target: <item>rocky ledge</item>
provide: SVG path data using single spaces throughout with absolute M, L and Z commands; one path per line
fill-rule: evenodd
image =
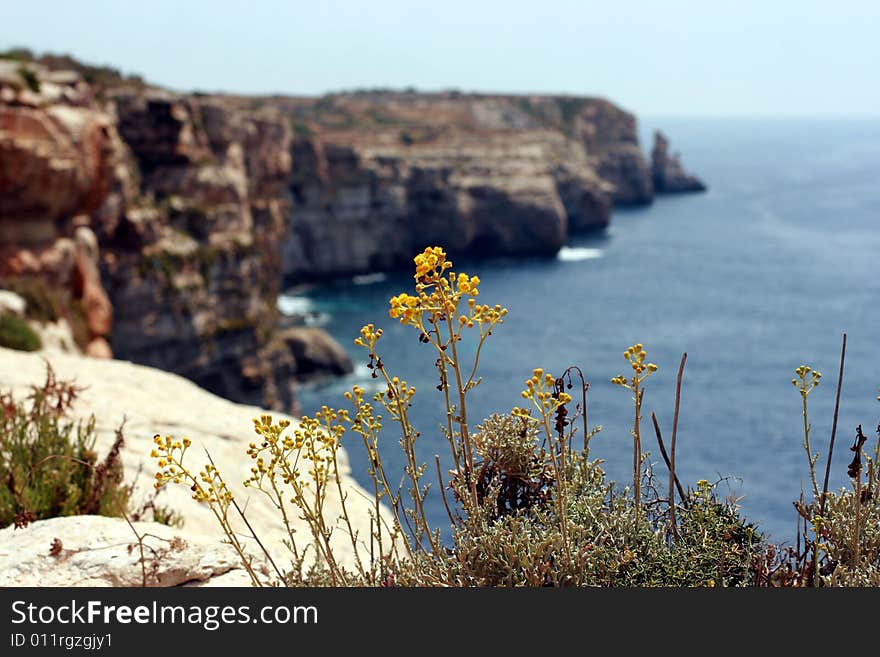
M 41 520 L 18 530 L 13 526 L 0 530 L 0 587 L 60 587 L 83 586 L 132 587 L 147 586 L 251 586 L 251 579 L 231 545 L 221 543 L 214 537 L 204 536 L 152 522 L 136 522 L 129 526 L 124 519 L 99 516 L 73 516 Z M 258 571 L 268 579 L 269 571 L 265 564 L 255 560 Z M 140 544 L 144 547 L 144 560 L 141 564 Z
M 126 482 L 133 485 L 132 506 L 136 508 L 152 495 L 155 463 L 150 457 L 155 433 L 192 439 L 194 464 L 203 464 L 207 450 L 238 500 L 246 506 L 248 520 L 281 569 L 289 569 L 292 555 L 282 542 L 288 537 L 279 515 L 266 496 L 241 484 L 250 476 L 251 461 L 245 453 L 253 435 L 253 420 L 267 410 L 234 403 L 209 393 L 180 376 L 123 361 L 97 359 L 56 353 L 48 356 L 59 380 L 72 381 L 83 388 L 74 406 L 74 420 L 96 417 L 96 452 L 104 455 L 114 442 L 117 428 L 124 424 L 125 443 L 120 453 Z M 44 521 L 16 531 L 11 527 L 0 530 L 0 585 L 141 585 L 143 576 L 138 557 L 127 550 L 136 539 L 130 527 L 121 519 L 82 517 Z M 137 525 L 139 533 L 157 534 L 149 543 L 163 555 L 154 566 L 152 558 L 147 565 L 153 570 L 149 585 L 177 585 L 195 581 L 223 585 L 248 585 L 250 581 L 226 546 L 217 545 L 224 538 L 209 508 L 193 500 L 188 487 L 171 485 L 161 493 L 156 501 L 184 517 L 183 529 Z M 12 390 L 16 398 L 24 399 L 31 385 L 43 384 L 47 366 L 42 354 L 32 354 L 0 348 L 0 391 Z M 351 476 L 346 453 L 340 449 L 339 460 L 343 489 L 354 530 L 362 537 L 369 536 L 372 498 Z M 354 554 L 349 538 L 340 527 L 333 536 L 335 551 L 346 565 L 354 567 Z M 339 494 L 331 485 L 325 505 L 325 517 L 334 521 L 341 513 Z M 310 534 L 304 521 L 297 519 L 293 522 L 303 540 Z M 49 554 L 55 537 L 62 543 L 57 555 Z M 297 426 L 293 418 L 276 412 L 275 419 L 289 419 Z M 244 537 L 251 535 L 243 524 L 237 527 Z M 255 545 L 250 544 L 256 557 L 261 554 Z

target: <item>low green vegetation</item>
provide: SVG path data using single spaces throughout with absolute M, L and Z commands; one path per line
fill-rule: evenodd
M 94 415 L 83 421 L 71 420 L 71 412 L 82 389 L 71 382 L 58 380 L 53 369 L 48 365 L 43 385 L 32 386 L 25 399 L 16 399 L 10 391 L 0 392 L 0 528 L 13 524 L 20 529 L 34 521 L 61 516 L 84 515 L 127 516 L 131 521 L 148 520 L 176 527 L 184 526 L 184 517 L 173 508 L 158 503 L 156 492 L 133 506 L 131 498 L 132 486 L 124 482 L 121 452 L 125 444 L 123 427 L 117 429 L 114 441 L 106 455 L 100 460 L 95 448 L 96 436 Z
M 62 319 L 66 321 L 70 329 L 74 342 L 81 348 L 85 348 L 91 337 L 88 325 L 87 312 L 81 299 L 74 298 L 70 291 L 52 288 L 45 280 L 35 276 L 21 276 L 0 280 L 0 289 L 10 290 L 23 298 L 25 302 L 25 318 L 40 324 L 55 323 Z
M 18 75 L 23 81 L 29 90 L 35 93 L 39 93 L 41 88 L 39 77 L 34 70 L 26 66 L 20 66 L 17 70 Z
M 69 412 L 81 389 L 71 383 L 59 381 L 50 366 L 42 386 L 33 386 L 26 400 L 16 400 L 10 392 L 0 393 L 0 528 L 10 525 L 25 526 L 30 522 L 51 517 L 90 514 L 118 516 L 126 509 L 130 491 L 123 483 L 123 470 L 119 455 L 125 441 L 121 429 L 117 431 L 116 440 L 102 461 L 95 450 L 95 420 L 76 422 L 69 418 Z
M 40 337 L 25 320 L 12 313 L 4 313 L 0 312 L 0 347 L 23 351 L 36 351 L 42 348 L 42 341 Z
M 28 319 L 32 319 L 41 323 L 54 323 L 63 316 L 65 306 L 68 302 L 62 294 L 52 289 L 45 280 L 34 276 L 17 276 L 12 278 L 4 279 L 0 282 L 2 289 L 11 291 L 22 297 L 26 304 L 25 314 Z

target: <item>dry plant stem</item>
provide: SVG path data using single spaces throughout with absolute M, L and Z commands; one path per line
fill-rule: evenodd
M 822 494 L 819 500 L 819 516 L 824 517 L 825 508 L 829 482 L 830 472 L 837 428 L 846 349 L 847 334 L 843 333 L 840 359 L 832 426 L 824 476 Z M 812 559 L 813 586 L 818 586 L 819 582 L 818 563 L 818 537 L 813 546 Z
M 380 551 L 382 554 L 381 528 L 382 522 L 380 509 L 381 507 L 380 500 L 382 496 L 379 491 L 380 484 L 394 511 L 394 527 L 390 533 L 392 542 L 392 549 L 397 550 L 397 543 L 392 541 L 395 533 L 404 531 L 398 515 L 399 503 L 399 498 L 392 492 L 378 452 L 378 441 L 374 438 L 371 443 L 372 452 L 368 444 L 368 453 L 375 454 L 375 461 L 373 465 L 374 493 L 374 507 L 378 526 Z M 403 541 L 404 546 L 408 557 L 412 557 L 411 549 L 408 541 Z M 366 444 L 368 439 L 364 438 Z
M 852 567 L 854 571 L 858 569 L 860 562 L 861 510 L 861 492 L 862 487 L 861 476 L 861 469 L 856 476 L 854 503 L 855 507 L 855 517 L 854 521 L 855 525 L 854 532 L 853 560 Z
M 144 546 L 143 543 L 144 536 L 139 534 L 126 513 L 122 512 L 123 517 L 130 528 L 135 535 L 137 539 L 139 549 L 142 578 L 142 587 L 146 589 L 147 583 L 147 578 L 145 564 Z
M 475 509 L 477 505 L 476 485 L 473 476 L 473 453 L 468 426 L 466 400 L 466 391 L 463 384 L 456 344 L 458 337 L 454 329 L 452 317 L 447 313 L 446 317 L 450 335 L 450 346 L 452 353 L 452 365 L 455 375 L 459 399 L 458 416 L 459 425 L 464 449 L 466 471 L 465 475 L 472 493 L 472 501 Z
M 245 552 L 234 530 L 231 526 L 225 514 L 219 513 L 211 504 L 211 510 L 237 554 L 239 559 L 246 569 L 252 581 L 252 584 L 257 587 L 262 587 L 262 583 L 258 578 L 253 570 L 250 559 Z
M 361 424 L 354 430 L 360 435 L 370 459 L 369 473 L 373 481 L 374 493 L 374 509 L 376 525 L 376 537 L 379 544 L 380 554 L 384 557 L 384 553 L 382 537 L 382 527 L 383 523 L 388 527 L 381 514 L 381 498 L 386 496 L 394 512 L 393 518 L 394 526 L 389 531 L 392 552 L 397 553 L 397 542 L 394 541 L 394 537 L 398 532 L 403 533 L 402 524 L 398 516 L 399 500 L 392 491 L 385 472 L 379 452 L 377 429 L 375 427 L 365 426 Z M 408 541 L 403 541 L 408 557 L 413 555 Z
M 678 478 L 673 469 L 671 459 L 666 450 L 662 437 L 661 431 L 655 413 L 652 412 L 652 421 L 662 457 L 670 472 L 671 482 L 673 482 L 677 490 L 682 503 L 686 505 L 687 501 L 683 488 Z M 670 490 L 670 506 L 674 506 L 674 491 Z
M 239 506 L 236 500 L 233 497 L 232 504 L 238 514 L 250 532 L 253 538 L 273 568 L 280 581 L 284 582 L 284 575 L 275 563 L 271 555 L 262 542 L 248 520 L 245 513 Z M 216 470 L 216 466 L 210 454 L 205 450 L 206 456 L 211 464 Z M 219 480 L 223 481 L 219 474 L 219 470 L 217 470 Z
M 246 515 L 238 504 L 233 498 L 232 503 L 240 517 L 247 527 L 252 537 L 259 546 L 261 550 L 266 557 L 281 582 L 285 582 L 283 574 L 274 561 L 271 555 L 259 538 L 257 534 L 247 519 Z M 292 542 L 292 546 L 295 557 L 298 557 L 295 546 Z
M 270 480 L 275 498 L 269 496 L 272 503 L 281 513 L 284 526 L 290 540 L 290 547 L 295 559 L 298 560 L 299 556 L 295 540 L 293 528 L 289 518 L 283 496 L 274 479 Z
M 379 553 L 382 558 L 383 565 L 385 555 L 382 536 L 382 527 L 381 508 L 380 504 L 381 498 L 378 482 L 376 475 L 373 475 L 374 495 L 374 510 L 376 527 L 374 532 L 371 519 L 371 553 L 373 548 L 372 537 L 375 536 L 379 549 Z M 382 573 L 384 576 L 384 567 Z M 371 562 L 373 560 L 371 555 Z
M 543 423 L 547 436 L 548 444 L 548 450 L 550 454 L 556 480 L 558 483 L 556 499 L 557 511 L 559 518 L 560 528 L 566 553 L 567 560 L 571 561 L 571 555 L 567 529 L 565 493 L 565 476 L 561 469 L 560 464 L 556 457 L 556 448 L 553 442 L 553 435 L 546 412 L 542 412 Z M 562 448 L 564 452 L 564 444 Z
M 637 384 L 634 391 L 635 407 L 635 413 L 633 431 L 634 444 L 633 457 L 633 478 L 635 503 L 637 514 L 641 505 L 641 478 L 640 474 L 642 457 L 640 429 L 641 410 L 644 391 Z
M 454 527 L 459 524 L 456 520 L 453 515 L 446 496 L 445 491 L 444 482 L 443 484 L 439 455 L 435 455 L 435 462 L 438 478 L 439 486 L 442 498 L 451 526 Z
M 394 397 L 394 401 L 403 434 L 403 445 L 408 464 L 408 474 L 413 487 L 412 496 L 418 529 L 413 534 L 418 548 L 424 550 L 421 544 L 420 536 L 424 534 L 432 550 L 436 553 L 438 548 L 435 544 L 425 513 L 419 479 L 419 467 L 414 449 L 415 441 L 414 432 L 409 422 L 406 405 L 398 388 L 391 379 L 385 369 L 381 368 L 382 375 L 386 382 L 388 389 Z
M 241 562 L 244 566 L 252 580 L 252 584 L 257 587 L 262 587 L 262 583 L 256 575 L 251 564 L 251 560 L 246 553 L 236 533 L 232 527 L 225 510 L 221 513 L 213 502 L 209 506 L 213 515 L 214 515 L 230 543 L 235 550 Z M 182 465 L 182 457 L 177 463 L 184 475 L 195 484 L 197 484 L 197 479 L 188 472 Z
M 484 330 L 481 326 L 480 333 L 481 333 L 474 359 L 474 364 L 465 386 L 465 390 L 469 389 L 473 382 L 479 365 L 481 350 L 487 338 L 491 331 L 491 329 L 486 329 L 485 333 L 482 331 Z
M 820 498 L 815 471 L 815 464 L 810 442 L 810 426 L 808 422 L 807 403 L 807 396 L 802 393 L 802 403 L 803 425 L 805 439 L 804 442 L 804 447 L 807 453 L 811 482 L 814 498 L 818 500 Z
M 337 459 L 333 458 L 334 476 L 342 510 L 342 517 L 345 522 L 347 532 L 349 536 L 355 558 L 356 566 L 361 577 L 366 578 L 366 573 L 360 555 L 360 550 L 357 544 L 357 534 L 352 527 L 346 503 L 347 496 L 342 488 L 341 477 L 339 471 Z
M 868 499 L 873 499 L 873 494 L 874 492 L 873 487 L 876 476 L 876 470 L 880 464 L 880 424 L 878 424 L 877 431 L 878 439 L 875 445 L 874 458 L 869 464 L 867 496 Z M 880 536 L 878 536 L 878 540 L 880 540 Z
M 303 517 L 306 521 L 312 533 L 316 549 L 324 559 L 330 573 L 333 584 L 338 586 L 338 582 L 345 582 L 345 578 L 335 560 L 329 540 L 330 534 L 323 519 L 321 498 L 322 492 L 320 483 L 316 481 L 314 505 L 310 505 L 305 496 L 304 491 L 298 482 L 297 476 L 288 461 L 282 459 L 279 463 L 284 474 L 294 490 L 296 504 L 303 513 Z
M 457 471 L 461 471 L 459 456 L 459 451 L 456 446 L 454 441 L 452 405 L 449 392 L 449 386 L 447 365 L 444 352 L 439 347 L 441 340 L 440 330 L 433 316 L 431 321 L 437 341 L 433 345 L 438 349 L 439 355 L 437 362 L 440 376 L 440 382 L 444 395 L 447 425 L 447 439 L 449 443 L 455 465 Z
M 582 418 L 584 438 L 584 445 L 583 449 L 585 461 L 589 456 L 589 436 L 587 410 L 587 394 L 588 386 L 582 370 L 578 366 L 573 366 L 569 369 L 574 369 L 578 374 L 581 380 L 582 388 Z
M 822 495 L 820 499 L 820 515 L 824 515 L 825 506 L 828 489 L 831 465 L 834 446 L 835 442 L 840 404 L 841 391 L 844 368 L 847 338 L 847 334 L 843 333 L 837 386 L 834 413 L 827 460 L 823 484 Z
M 670 449 L 670 458 L 669 499 L 674 501 L 673 482 L 678 483 L 676 472 L 676 456 L 677 432 L 680 408 L 683 373 L 687 358 L 687 351 L 682 354 L 676 382 L 676 392 L 672 434 Z M 671 523 L 674 529 L 676 527 L 675 508 L 674 502 L 671 506 Z

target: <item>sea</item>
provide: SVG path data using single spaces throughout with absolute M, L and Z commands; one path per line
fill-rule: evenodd
M 590 383 L 587 408 L 590 427 L 603 426 L 591 443 L 591 457 L 602 459 L 608 476 L 622 486 L 631 481 L 632 397 L 609 381 L 615 374 L 629 374 L 622 351 L 640 342 L 659 369 L 648 381 L 644 400 L 643 445 L 660 481 L 667 477 L 649 421 L 654 410 L 667 443 L 671 434 L 677 369 L 682 352 L 688 353 L 683 379 L 677 450 L 678 474 L 686 487 L 703 478 L 718 483 L 719 494 L 736 499 L 746 516 L 773 541 L 794 543 L 797 519 L 792 502 L 810 489 L 800 395 L 791 382 L 796 367 L 805 364 L 824 373 L 820 385 L 809 395 L 809 417 L 821 488 L 833 417 L 842 335 L 848 335 L 836 445 L 831 465 L 831 489 L 849 485 L 846 471 L 857 424 L 875 439 L 880 404 L 880 119 L 700 119 L 666 118 L 641 122 L 642 144 L 649 144 L 654 129 L 663 129 L 687 166 L 708 184 L 709 192 L 659 197 L 652 206 L 615 210 L 610 228 L 601 233 L 574 236 L 555 258 L 523 258 L 456 262 L 456 268 L 481 277 L 480 302 L 509 308 L 509 316 L 486 343 L 481 359 L 482 384 L 471 392 L 470 419 L 506 412 L 521 403 L 520 390 L 536 366 L 556 374 L 575 364 Z M 312 414 L 322 405 L 344 405 L 343 392 L 355 383 L 375 392 L 364 352 L 352 343 L 362 325 L 371 322 L 385 329 L 381 355 L 389 371 L 417 386 L 411 417 L 419 432 L 419 456 L 430 465 L 425 480 L 435 486 L 428 500 L 429 520 L 438 527 L 449 523 L 436 487 L 435 452 L 448 462 L 432 347 L 420 343 L 415 332 L 387 317 L 388 298 L 413 286 L 412 272 L 376 272 L 353 279 L 283 294 L 278 303 L 283 312 L 306 314 L 310 323 L 324 327 L 348 349 L 358 366 L 351 376 L 299 388 L 303 413 Z M 394 424 L 387 420 L 381 446 L 383 459 L 396 477 L 402 473 L 402 459 Z M 365 452 L 353 434 L 346 442 L 355 478 L 368 484 Z M 472 355 L 473 344 L 461 347 Z

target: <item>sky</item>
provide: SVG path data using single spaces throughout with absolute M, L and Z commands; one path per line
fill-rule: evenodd
M 515 0 L 287 0 L 0 0 L 0 50 L 22 45 L 38 52 L 68 53 L 91 63 L 107 64 L 176 90 L 313 95 L 344 89 L 381 87 L 521 93 L 557 93 L 604 96 L 643 116 L 716 116 L 783 117 L 880 116 L 880 36 L 880 0 L 544 0 L 540 2 Z

